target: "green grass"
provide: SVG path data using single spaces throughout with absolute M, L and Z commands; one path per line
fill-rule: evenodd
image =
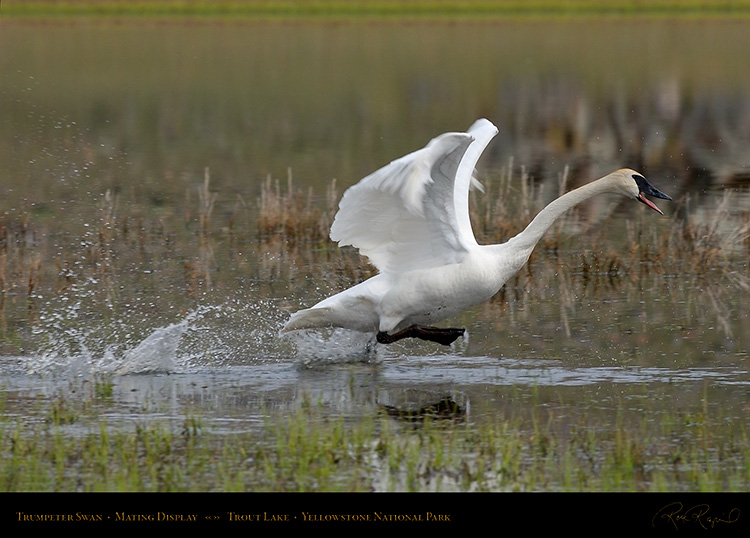
M 100 414 L 107 400 L 94 396 L 94 400 L 78 404 L 62 398 L 42 402 L 29 418 L 0 417 L 0 492 L 59 491 L 177 492 L 190 491 L 576 491 L 742 491 L 750 488 L 750 439 L 744 429 L 737 430 L 705 412 L 689 414 L 674 411 L 655 424 L 630 416 L 623 409 L 613 426 L 562 422 L 535 409 L 531 416 L 494 419 L 480 422 L 429 419 L 405 422 L 376 411 L 359 419 L 331 418 L 322 407 L 308 401 L 294 412 L 269 411 L 264 425 L 256 430 L 230 434 L 214 433 L 200 418 L 187 413 L 181 423 L 153 422 L 114 427 Z
M 750 13 L 750 2 L 746 0 L 658 0 L 647 2 L 632 0 L 569 0 L 565 1 L 539 0 L 476 0 L 460 2 L 445 0 L 414 0 L 408 1 L 386 0 L 280 0 L 235 0 L 211 2 L 199 0 L 160 0 L 148 2 L 140 1 L 129 2 L 113 0 L 86 0 L 54 1 L 37 0 L 21 2 L 5 2 L 2 7 L 4 16 L 45 17 L 55 16 L 116 17 L 166 16 L 189 17 L 292 18 L 392 18 L 396 17 L 419 18 L 492 18 L 594 16 L 734 16 Z

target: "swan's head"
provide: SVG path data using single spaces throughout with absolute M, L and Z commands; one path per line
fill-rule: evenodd
M 619 187 L 623 189 L 625 195 L 641 202 L 661 214 L 664 213 L 652 202 L 646 198 L 646 195 L 667 200 L 673 200 L 670 196 L 662 192 L 652 185 L 644 176 L 632 169 L 621 169 L 612 174 L 615 178 Z

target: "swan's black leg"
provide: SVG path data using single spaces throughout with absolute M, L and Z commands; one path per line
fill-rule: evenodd
M 393 334 L 389 334 L 383 331 L 377 334 L 377 341 L 382 344 L 389 344 L 405 338 L 418 338 L 423 340 L 435 342 L 444 345 L 449 345 L 465 333 L 465 329 L 461 328 L 441 328 L 416 325 L 413 325 Z

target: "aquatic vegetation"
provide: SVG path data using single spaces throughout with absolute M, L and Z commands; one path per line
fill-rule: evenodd
M 292 170 L 288 170 L 286 189 L 282 189 L 280 182 L 269 176 L 261 185 L 257 205 L 257 230 L 259 238 L 266 241 L 281 240 L 290 245 L 300 242 L 309 243 L 325 242 L 335 213 L 338 196 L 335 179 L 328 185 L 324 194 L 315 193 L 311 187 L 305 194 L 293 185 Z
M 0 472 L 0 491 L 19 491 L 413 491 L 745 491 L 750 485 L 750 442 L 745 431 L 707 415 L 692 416 L 676 411 L 664 416 L 660 424 L 626 425 L 624 412 L 610 428 L 580 422 L 567 427 L 563 419 L 537 410 L 531 417 L 519 410 L 509 418 L 457 422 L 428 416 L 417 424 L 411 420 L 395 419 L 376 410 L 355 420 L 330 416 L 312 400 L 290 413 L 269 410 L 262 426 L 250 432 L 222 433 L 187 411 L 182 422 L 141 421 L 127 427 L 109 425 L 98 413 L 106 410 L 106 397 L 72 404 L 60 398 L 41 403 L 36 413 L 50 417 L 43 423 L 27 418 L 0 417 L 0 451 L 3 463 Z

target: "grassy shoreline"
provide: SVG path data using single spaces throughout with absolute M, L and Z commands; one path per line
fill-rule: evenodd
M 675 18 L 727 17 L 732 18 L 750 16 L 750 0 L 719 0 L 711 2 L 700 0 L 659 0 L 651 2 L 641 2 L 630 0 L 570 0 L 563 2 L 544 0 L 474 0 L 460 3 L 446 0 L 415 0 L 404 2 L 394 0 L 354 1 L 330 0 L 228 0 L 213 2 L 198 0 L 166 0 L 126 2 L 115 0 L 81 0 L 59 1 L 40 0 L 24 2 L 4 2 L 0 8 L 2 18 L 27 19 L 69 17 L 118 18 L 158 17 L 269 20 L 302 19 L 325 20 L 391 19 L 486 20 L 587 17 L 664 17 Z
M 356 422 L 331 417 L 313 400 L 291 413 L 272 412 L 259 430 L 226 435 L 214 430 L 200 418 L 186 412 L 183 422 L 139 422 L 127 427 L 113 427 L 99 414 L 108 408 L 108 396 L 102 394 L 81 403 L 62 397 L 40 403 L 32 420 L 0 414 L 0 451 L 5 455 L 0 476 L 0 492 L 220 492 L 339 492 L 481 492 L 562 491 L 593 492 L 679 491 L 688 492 L 747 491 L 750 454 L 747 432 L 705 412 L 695 414 L 676 411 L 664 416 L 658 424 L 627 425 L 623 408 L 617 424 L 608 428 L 579 421 L 565 427 L 566 419 L 537 409 L 528 416 L 501 417 L 479 423 L 425 416 L 418 422 L 392 419 L 376 408 Z

